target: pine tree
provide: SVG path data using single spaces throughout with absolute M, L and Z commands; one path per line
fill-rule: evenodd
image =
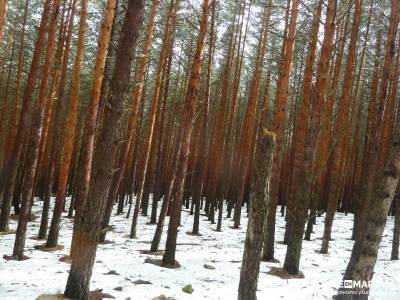
M 35 87 L 36 76 L 39 68 L 40 58 L 42 52 L 42 48 L 44 43 L 47 24 L 49 18 L 50 0 L 46 0 L 44 4 L 34 51 L 23 97 L 23 105 L 20 114 L 18 126 L 12 152 L 13 154 L 10 158 L 5 167 L 2 168 L 1 173 L 0 192 L 2 195 L 2 203 L 0 219 L 0 231 L 9 231 L 9 219 L 13 194 L 17 178 L 18 168 L 19 167 L 18 162 L 20 158 L 24 142 L 25 134 L 28 126 L 28 118 L 31 111 L 31 105 L 34 87 Z
M 66 130 L 65 132 L 64 143 L 62 151 L 62 162 L 58 179 L 56 199 L 56 204 L 53 212 L 53 216 L 46 247 L 56 247 L 58 240 L 60 223 L 67 186 L 68 176 L 72 155 L 75 131 L 77 120 L 77 112 L 79 99 L 80 81 L 82 63 L 84 52 L 84 41 L 86 28 L 87 8 L 87 4 L 86 0 L 81 0 L 80 19 L 79 23 L 80 23 L 78 36 L 77 49 L 75 58 L 73 74 L 71 87 L 70 106 L 69 113 L 67 117 Z
M 300 140 L 304 140 L 304 146 L 296 145 L 293 175 L 293 184 L 292 197 L 293 205 L 288 210 L 289 217 L 287 221 L 290 225 L 286 230 L 290 230 L 288 244 L 284 266 L 285 270 L 292 274 L 298 274 L 301 250 L 307 211 L 311 194 L 310 189 L 312 183 L 309 179 L 317 136 L 317 130 L 319 126 L 321 117 L 321 110 L 325 95 L 329 62 L 329 57 L 332 45 L 335 28 L 336 0 L 331 0 L 328 3 L 324 28 L 324 38 L 322 42 L 320 56 L 317 70 L 316 89 L 317 95 L 312 98 L 311 91 L 311 81 L 304 82 L 303 91 L 303 101 L 307 101 L 306 97 L 311 100 L 311 109 L 306 106 L 300 113 L 300 118 L 304 118 L 304 120 L 299 120 L 298 134 L 296 137 L 300 144 Z M 307 111 L 310 111 L 311 117 L 311 122 L 308 126 L 308 120 Z M 312 64 L 310 56 L 307 64 Z M 317 30 L 312 33 L 317 33 Z
M 202 57 L 207 29 L 209 9 L 209 0 L 204 0 L 202 6 L 202 12 L 200 22 L 200 26 L 195 53 L 190 73 L 190 76 L 185 96 L 183 107 L 183 119 L 181 127 L 181 133 L 179 151 L 179 155 L 175 175 L 174 184 L 178 187 L 173 195 L 174 199 L 168 228 L 168 232 L 166 246 L 162 261 L 164 265 L 171 266 L 175 266 L 176 243 L 180 218 L 183 193 L 184 183 L 187 168 L 189 151 L 192 128 L 192 124 L 197 104 L 197 95 L 202 62 Z
M 128 90 L 128 84 L 131 74 L 130 70 L 143 17 L 144 7 L 144 1 L 138 0 L 130 0 L 127 7 L 116 55 L 114 70 L 110 83 L 110 87 L 107 97 L 107 105 L 105 109 L 103 123 L 99 134 L 97 146 L 93 154 L 93 165 L 87 199 L 84 203 L 80 203 L 80 212 L 75 221 L 71 249 L 72 264 L 64 294 L 65 297 L 79 299 L 87 299 L 89 288 L 101 225 L 112 177 L 114 163 L 118 146 L 115 142 L 121 125 L 124 103 Z M 100 42 L 105 41 L 104 49 L 100 44 L 101 64 L 104 64 L 106 50 L 110 37 L 110 26 L 113 18 L 115 1 L 108 1 L 104 17 Z M 103 68 L 98 70 L 101 72 Z
M 255 157 L 254 169 L 252 179 L 252 192 L 249 205 L 249 217 L 243 256 L 239 286 L 239 294 L 238 299 L 254 300 L 257 299 L 256 294 L 260 263 L 261 259 L 262 241 L 267 205 L 269 198 L 269 182 L 271 175 L 272 164 L 275 144 L 275 135 L 263 128 L 258 136 Z
M 284 127 L 287 111 L 286 112 L 287 105 L 289 80 L 292 66 L 293 52 L 295 44 L 296 32 L 296 26 L 298 14 L 299 0 L 292 0 L 290 7 L 288 4 L 288 11 L 290 8 L 290 19 L 287 26 L 287 36 L 284 36 L 282 47 L 282 54 L 280 72 L 277 87 L 275 101 L 276 102 L 274 116 L 270 130 L 276 134 L 276 154 L 274 157 L 274 161 L 271 182 L 271 200 L 268 207 L 266 230 L 264 234 L 263 257 L 264 260 L 270 260 L 274 259 L 275 227 L 276 211 L 278 200 L 278 193 L 283 156 L 284 144 Z
M 55 36 L 57 25 L 59 9 L 61 0 L 57 0 L 52 5 L 50 23 L 49 21 L 48 43 L 46 48 L 41 81 L 36 109 L 33 116 L 28 146 L 30 150 L 28 153 L 25 164 L 24 179 L 22 190 L 22 205 L 18 220 L 18 224 L 13 252 L 13 256 L 19 259 L 24 259 L 24 249 L 26 233 L 26 229 L 31 205 L 35 174 L 39 152 L 40 140 L 42 131 L 46 96 L 50 72 L 51 61 L 55 43 Z

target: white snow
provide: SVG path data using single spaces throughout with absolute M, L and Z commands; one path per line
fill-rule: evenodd
M 126 237 L 129 232 L 131 220 L 126 220 L 125 215 L 113 216 L 111 220 L 116 229 L 108 234 L 106 238 L 114 243 L 99 245 L 91 283 L 91 290 L 100 289 L 118 299 L 151 299 L 162 294 L 179 300 L 192 299 L 236 299 L 247 220 L 244 208 L 241 229 L 231 229 L 232 221 L 224 218 L 222 232 L 215 232 L 215 226 L 208 222 L 205 216 L 201 216 L 200 232 L 203 236 L 192 236 L 185 233 L 191 230 L 193 218 L 185 210 L 182 214 L 182 226 L 178 235 L 177 258 L 182 267 L 178 269 L 168 269 L 145 263 L 145 258 L 154 256 L 140 254 L 139 250 L 149 250 L 156 225 L 148 225 L 149 217 L 139 216 L 138 239 L 132 240 Z M 350 239 L 353 216 L 339 213 L 335 217 L 329 254 L 323 255 L 316 252 L 320 249 L 323 226 L 323 217 L 318 218 L 311 241 L 303 241 L 301 269 L 306 278 L 285 280 L 267 274 L 271 266 L 282 267 L 285 255 L 286 246 L 280 243 L 276 243 L 276 257 L 281 263 L 261 263 L 258 287 L 258 299 L 288 299 L 293 300 L 330 299 L 339 286 L 350 255 L 353 243 Z M 33 299 L 44 293 L 63 293 L 70 265 L 57 259 L 68 254 L 72 232 L 72 220 L 63 217 L 60 234 L 60 243 L 66 247 L 62 250 L 55 252 L 45 252 L 32 248 L 45 242 L 30 239 L 38 234 L 40 217 L 33 222 L 29 222 L 25 254 L 31 258 L 24 261 L 7 261 L 2 258 L 4 254 L 11 255 L 15 234 L 0 236 L 0 300 Z M 393 217 L 389 217 L 386 226 L 373 278 L 370 299 L 400 300 L 400 261 L 390 261 L 393 221 Z M 284 232 L 284 218 L 277 214 L 276 241 L 282 241 Z M 192 284 L 195 291 L 191 294 L 186 294 L 181 289 L 187 284 Z M 42 202 L 36 201 L 32 212 L 40 216 Z M 132 282 L 139 279 L 150 281 L 151 285 L 136 285 Z M 166 224 L 161 245 L 161 249 L 165 246 Z M 204 263 L 213 266 L 215 270 L 204 269 Z M 114 271 L 120 275 L 104 275 L 110 271 Z M 16 229 L 16 221 L 11 221 L 11 228 Z M 122 287 L 122 291 L 115 291 L 115 287 Z

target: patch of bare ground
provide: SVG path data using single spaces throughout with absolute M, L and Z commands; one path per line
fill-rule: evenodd
M 17 261 L 21 261 L 26 260 L 31 258 L 29 257 L 24 255 L 22 259 L 19 258 L 15 256 L 11 255 L 3 255 L 3 258 L 8 261 L 13 260 Z
M 89 294 L 88 300 L 95 300 L 110 299 L 114 299 L 116 298 L 111 295 L 106 293 L 103 293 L 101 289 L 99 290 L 91 291 Z M 72 299 L 68 298 L 65 297 L 61 294 L 41 294 L 34 300 L 70 300 Z
M 33 247 L 37 250 L 40 250 L 46 252 L 52 252 L 59 251 L 64 249 L 64 245 L 57 245 L 54 247 L 46 247 L 46 245 L 44 244 L 40 245 L 37 245 Z
M 64 298 L 62 294 L 41 294 L 34 300 L 69 300 L 69 298 Z
M 99 244 L 104 245 L 111 244 L 115 244 L 115 242 L 113 241 L 108 240 L 104 240 L 104 241 L 99 242 Z
M 176 269 L 181 267 L 181 266 L 177 260 L 176 262 L 175 260 L 174 265 L 165 265 L 160 259 L 146 258 L 145 261 L 145 263 L 149 263 L 157 266 L 172 269 Z
M 111 299 L 115 299 L 115 297 L 107 293 L 103 293 L 101 289 L 93 291 L 92 290 L 89 294 L 88 300 L 94 300 Z
M 194 233 L 190 231 L 187 231 L 186 233 L 187 235 L 196 236 L 202 236 L 202 234 L 198 233 Z
M 276 276 L 282 279 L 300 279 L 304 278 L 304 274 L 302 272 L 298 272 L 300 273 L 296 275 L 289 274 L 285 269 L 281 268 L 271 267 L 271 269 L 267 274 L 271 275 Z
M 277 259 L 273 258 L 274 259 L 262 259 L 263 262 L 275 263 L 279 263 L 281 262 Z
M 152 252 L 149 250 L 140 250 L 139 252 L 140 254 L 144 254 L 158 256 L 162 256 L 164 254 L 164 250 L 159 250 Z
M 5 235 L 15 234 L 17 232 L 14 230 L 11 230 L 7 231 L 2 231 L 0 232 L 0 236 Z
M 68 255 L 64 255 L 60 257 L 59 260 L 61 262 L 70 263 L 72 262 L 72 258 Z

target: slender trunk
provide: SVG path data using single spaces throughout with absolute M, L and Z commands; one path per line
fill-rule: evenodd
M 331 236 L 331 230 L 334 216 L 339 198 L 342 176 L 340 173 L 342 163 L 343 163 L 345 154 L 344 151 L 349 124 L 349 107 L 351 92 L 351 87 L 353 80 L 353 76 L 357 45 L 362 6 L 362 0 L 356 0 L 355 5 L 353 21 L 350 40 L 348 57 L 343 82 L 343 90 L 340 102 L 338 115 L 336 125 L 334 142 L 333 146 L 332 161 L 330 172 L 330 177 L 328 199 L 321 250 L 321 253 L 327 253 Z
M 378 31 L 376 41 L 376 46 L 374 66 L 374 71 L 372 76 L 371 91 L 369 99 L 366 131 L 364 135 L 364 142 L 363 161 L 361 169 L 361 177 L 359 183 L 361 189 L 359 192 L 360 202 L 355 214 L 355 222 L 353 238 L 354 240 L 358 237 L 361 230 L 361 219 L 362 219 L 367 201 L 365 201 L 370 192 L 372 184 L 373 170 L 370 165 L 374 155 L 373 146 L 375 141 L 373 137 L 377 124 L 376 125 L 377 113 L 377 94 L 379 82 L 380 65 L 381 55 L 381 37 L 382 39 L 381 31 Z
M 295 204 L 295 198 L 297 193 L 296 189 L 299 189 L 298 182 L 300 176 L 299 170 L 302 166 L 305 143 L 305 139 L 307 134 L 309 113 L 312 100 L 313 70 L 316 55 L 318 35 L 320 24 L 320 20 L 322 9 L 322 0 L 317 0 L 315 10 L 313 17 L 312 27 L 310 37 L 310 43 L 308 55 L 304 72 L 302 95 L 302 102 L 300 105 L 299 112 L 295 124 L 292 141 L 293 149 L 293 166 L 291 183 L 292 185 L 291 189 L 292 189 L 291 193 L 289 202 Z M 288 214 L 291 206 L 288 203 L 287 206 Z
M 46 0 L 44 4 L 41 21 L 39 26 L 38 35 L 36 41 L 31 64 L 23 97 L 23 104 L 20 116 L 16 135 L 11 156 L 5 167 L 1 170 L 0 192 L 3 196 L 0 219 L 0 231 L 9 231 L 9 218 L 11 207 L 12 198 L 16 181 L 19 166 L 19 162 L 23 148 L 25 135 L 28 127 L 28 119 L 31 109 L 32 98 L 34 90 L 36 78 L 39 66 L 42 49 L 45 39 L 45 34 L 48 20 L 51 0 Z
M 213 126 L 213 133 L 211 137 L 211 142 L 209 147 L 208 172 L 207 200 L 210 204 L 210 209 L 209 214 L 211 222 L 214 223 L 214 210 L 217 204 L 217 187 L 220 187 L 222 183 L 221 178 L 222 173 L 221 167 L 224 143 L 225 129 L 225 123 L 226 112 L 228 109 L 228 97 L 230 72 L 232 55 L 233 37 L 233 33 L 231 33 L 230 41 L 228 47 L 228 51 L 226 64 L 224 68 L 224 77 L 221 89 L 221 98 L 217 113 L 216 119 Z
M 46 115 L 44 121 L 42 138 L 41 143 L 41 166 L 38 165 L 38 171 L 44 175 L 39 174 L 35 174 L 36 181 L 40 181 L 41 190 L 40 192 L 43 199 L 43 206 L 38 237 L 38 239 L 43 239 L 47 236 L 48 219 L 50 204 L 50 199 L 52 178 L 53 170 L 54 170 L 52 160 L 54 160 L 54 156 L 51 156 L 52 150 L 54 143 L 54 134 L 55 128 L 51 128 L 56 125 L 55 118 L 59 113 L 60 106 L 59 101 L 55 104 L 53 103 L 56 96 L 56 88 L 59 76 L 65 38 L 65 26 L 62 25 L 60 28 L 54 68 L 52 82 L 47 99 Z M 64 6 L 61 20 L 64 21 L 65 8 Z M 46 136 L 46 141 L 44 141 L 44 136 Z M 71 17 L 67 16 L 67 20 Z
M 255 63 L 255 68 L 249 94 L 249 98 L 241 135 L 239 148 L 241 148 L 240 167 L 241 173 L 239 181 L 238 193 L 236 195 L 236 199 L 234 215 L 234 228 L 238 228 L 240 224 L 241 212 L 241 207 L 242 205 L 251 165 L 254 153 L 253 152 L 252 142 L 256 123 L 257 109 L 257 102 L 259 91 L 261 75 L 267 41 L 268 29 L 269 21 L 271 13 L 271 5 L 268 5 L 263 14 L 263 21 L 261 35 L 257 51 L 257 57 Z
M 76 11 L 76 4 L 77 0 L 74 0 L 71 4 L 69 16 L 67 16 L 68 22 L 68 26 L 63 53 L 58 54 L 63 56 L 62 58 L 60 78 L 57 89 L 56 96 L 57 101 L 56 101 L 54 110 L 54 116 L 52 116 L 49 131 L 48 144 L 43 155 L 45 158 L 45 164 L 43 167 L 44 172 L 43 185 L 44 202 L 42 211 L 41 222 L 39 230 L 38 238 L 43 239 L 46 237 L 48 224 L 48 219 L 50 204 L 50 199 L 52 190 L 53 176 L 57 159 L 59 156 L 59 146 L 61 138 L 61 130 L 63 119 L 62 115 L 65 87 L 67 79 L 67 72 L 68 62 L 71 45 L 74 18 Z M 62 37 L 60 46 L 62 48 L 64 41 L 64 37 Z M 56 59 L 56 63 L 59 64 L 61 60 L 61 57 Z M 53 98 L 54 94 L 49 96 Z M 60 71 L 56 69 L 57 72 Z
M 23 259 L 27 224 L 29 217 L 33 195 L 32 194 L 36 169 L 38 158 L 41 134 L 43 125 L 44 111 L 45 107 L 47 90 L 50 73 L 50 68 L 55 42 L 55 38 L 60 2 L 60 0 L 57 0 L 53 3 L 52 8 L 51 17 L 49 25 L 48 42 L 43 65 L 42 76 L 38 98 L 35 112 L 32 121 L 30 136 L 28 143 L 28 152 L 25 164 L 24 179 L 22 190 L 22 203 L 18 221 L 16 236 L 12 255 L 18 259 Z
M 174 28 L 172 26 L 174 17 L 176 13 L 176 5 L 174 0 L 171 0 L 169 7 L 163 39 L 162 48 L 159 61 L 157 68 L 157 74 L 153 97 L 146 126 L 143 148 L 142 147 L 143 154 L 141 161 L 141 166 L 139 166 L 139 171 L 137 175 L 138 189 L 136 196 L 136 200 L 130 233 L 130 238 L 136 238 L 137 230 L 137 224 L 139 212 L 143 195 L 146 173 L 152 144 L 152 140 L 156 119 L 157 111 L 159 108 L 160 94 L 160 90 L 164 67 L 167 57 L 169 48 L 170 38 L 173 33 Z
M 173 153 L 171 170 L 168 173 L 168 177 L 172 177 L 166 189 L 162 203 L 160 211 L 159 217 L 156 228 L 150 248 L 150 252 L 158 251 L 162 233 L 164 225 L 165 218 L 167 214 L 168 206 L 170 202 L 173 186 L 174 188 L 174 180 L 173 175 L 175 174 L 177 166 L 177 160 L 179 153 L 178 154 L 179 148 L 179 144 L 177 143 L 179 134 L 174 138 L 175 143 L 173 143 L 175 149 L 173 149 Z
M 206 168 L 204 162 L 206 159 L 206 151 L 204 151 L 203 147 L 206 143 L 207 133 L 207 122 L 209 110 L 209 104 L 211 89 L 211 71 L 213 63 L 215 40 L 215 14 L 217 3 L 215 0 L 212 5 L 211 24 L 210 28 L 209 41 L 208 58 L 207 73 L 205 93 L 204 103 L 202 105 L 202 114 L 199 126 L 198 149 L 195 158 L 195 173 L 192 182 L 192 201 L 194 208 L 194 217 L 193 221 L 192 234 L 199 234 L 200 212 L 200 205 Z
M 296 133 L 292 188 L 289 203 L 287 208 L 288 224 L 290 224 L 290 235 L 284 265 L 285 270 L 292 274 L 298 274 L 304 230 L 311 193 L 311 189 L 312 183 L 310 179 L 311 175 L 311 169 L 316 142 L 322 105 L 325 95 L 324 91 L 326 85 L 321 87 L 321 79 L 317 79 L 318 87 L 318 96 L 314 98 L 312 97 L 312 69 L 315 58 L 316 40 L 318 33 L 318 21 L 314 19 L 314 25 L 310 51 L 306 67 L 306 71 L 311 73 L 305 76 L 303 90 L 303 104 L 297 124 Z M 329 63 L 329 54 L 333 39 L 335 28 L 336 0 L 330 0 L 328 3 L 324 28 L 324 36 L 317 73 L 318 78 L 327 74 Z M 321 12 L 321 2 L 319 2 L 317 7 L 316 18 L 319 19 Z M 309 110 L 311 114 L 311 122 L 308 126 Z M 310 103 L 312 106 L 310 110 Z
M 82 151 L 80 159 L 80 165 L 77 176 L 78 182 L 76 196 L 76 203 L 77 213 L 79 213 L 79 207 L 84 206 L 87 196 L 91 174 L 92 162 L 97 117 L 98 115 L 101 87 L 104 75 L 104 69 L 107 52 L 109 45 L 111 33 L 112 23 L 114 19 L 115 5 L 116 0 L 107 0 L 104 17 L 103 18 L 98 46 L 93 74 L 88 111 L 86 117 L 84 131 L 82 139 Z
M 117 169 L 113 177 L 112 185 L 108 197 L 106 209 L 103 221 L 103 230 L 99 240 L 104 242 L 106 233 L 105 229 L 108 225 L 111 215 L 114 202 L 126 167 L 126 163 L 131 146 L 133 137 L 135 134 L 137 121 L 137 117 L 140 104 L 140 100 L 142 95 L 144 78 L 150 50 L 151 43 L 153 36 L 155 15 L 156 15 L 159 0 L 153 0 L 152 3 L 151 10 L 147 27 L 146 36 L 143 49 L 143 53 L 141 57 L 136 75 L 132 104 L 132 110 L 129 118 L 127 131 L 125 135 L 124 143 L 122 145 L 118 162 Z
M 175 261 L 176 243 L 180 218 L 184 184 L 188 161 L 189 151 L 193 120 L 196 109 L 198 88 L 202 62 L 202 57 L 207 29 L 209 9 L 209 0 L 204 0 L 202 6 L 202 10 L 199 33 L 188 85 L 183 106 L 183 118 L 181 128 L 182 133 L 177 168 L 175 175 L 175 183 L 177 187 L 174 197 L 168 230 L 166 249 L 162 260 L 163 264 L 171 266 L 175 265 Z
M 157 217 L 158 203 L 162 196 L 162 187 L 163 167 L 166 153 L 165 155 L 164 149 L 166 151 L 165 145 L 167 144 L 166 127 L 167 107 L 169 91 L 172 64 L 173 46 L 173 42 L 171 42 L 170 45 L 168 62 L 165 77 L 166 78 L 165 85 L 163 93 L 163 100 L 161 106 L 161 110 L 160 125 L 159 123 L 160 129 L 159 130 L 160 138 L 157 142 L 157 150 L 156 150 L 158 154 L 156 158 L 155 167 L 156 168 L 155 173 L 154 191 L 153 194 L 151 216 L 150 220 L 150 224 L 157 224 Z
M 68 113 L 63 148 L 61 151 L 62 159 L 58 181 L 55 204 L 48 238 L 46 243 L 46 247 L 53 247 L 57 246 L 62 210 L 63 212 L 64 201 L 66 194 L 68 175 L 70 169 L 70 165 L 72 157 L 75 131 L 77 121 L 81 71 L 84 53 L 84 45 L 86 28 L 87 10 L 87 0 L 81 0 L 80 19 L 80 23 L 78 36 L 77 47 L 72 78 L 70 101 L 69 104 L 70 105 Z
M 284 134 L 284 126 L 286 118 L 286 112 L 289 84 L 289 80 L 292 66 L 293 52 L 295 44 L 296 30 L 296 26 L 298 14 L 299 0 L 293 0 L 290 7 L 291 14 L 286 37 L 284 37 L 282 62 L 278 83 L 275 102 L 276 102 L 275 113 L 272 124 L 271 129 L 276 135 L 276 155 L 274 155 L 274 161 L 271 182 L 271 200 L 268 207 L 266 230 L 264 233 L 263 256 L 263 260 L 270 260 L 274 259 L 275 229 L 276 211 L 278 203 L 279 187 L 281 168 L 283 158 Z
M 20 44 L 18 58 L 17 70 L 15 86 L 15 94 L 12 113 L 8 131 L 7 139 L 7 143 L 5 153 L 5 161 L 8 161 L 10 157 L 13 145 L 13 141 L 15 140 L 17 129 L 18 108 L 20 96 L 20 85 L 22 69 L 23 64 L 24 60 L 25 35 L 27 19 L 29 0 L 25 0 L 24 11 L 20 40 Z
M 5 126 L 7 122 L 6 113 L 7 109 L 6 105 L 8 101 L 10 86 L 11 76 L 14 66 L 14 56 L 16 44 L 16 31 L 14 31 L 12 44 L 11 49 L 10 62 L 8 68 L 6 83 L 5 89 L 3 97 L 3 102 L 0 109 L 0 169 L 3 164 L 4 160 L 5 149 L 6 147 L 5 142 L 6 142 L 3 138 L 4 133 L 3 133 L 7 126 Z
M 323 115 L 321 118 L 321 125 L 323 125 L 318 134 L 318 147 L 316 150 L 315 159 L 313 165 L 313 183 L 311 199 L 311 210 L 314 212 L 309 219 L 307 226 L 306 237 L 310 239 L 311 232 L 316 219 L 316 213 L 320 202 L 323 198 L 325 183 L 328 176 L 328 168 L 330 160 L 329 144 L 331 140 L 331 131 L 334 116 L 333 112 L 336 98 L 336 92 L 338 83 L 337 79 L 339 76 L 342 64 L 342 59 L 344 54 L 344 50 L 346 42 L 345 35 L 346 35 L 349 22 L 350 13 L 348 12 L 345 20 L 341 29 L 337 30 L 336 41 L 340 42 L 335 51 L 335 60 L 330 70 L 329 81 L 330 84 L 327 83 L 325 105 Z

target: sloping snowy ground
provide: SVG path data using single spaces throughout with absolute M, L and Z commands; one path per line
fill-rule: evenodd
M 99 245 L 90 290 L 101 289 L 119 299 L 129 298 L 133 300 L 151 299 L 162 294 L 179 300 L 192 299 L 221 299 L 232 300 L 237 298 L 237 291 L 247 219 L 244 211 L 240 230 L 231 229 L 232 220 L 223 219 L 223 232 L 215 232 L 215 225 L 211 225 L 202 215 L 200 229 L 202 236 L 192 236 L 186 234 L 192 227 L 192 217 L 185 210 L 182 215 L 182 226 L 178 235 L 177 258 L 182 267 L 178 269 L 167 269 L 143 262 L 151 255 L 140 254 L 140 250 L 148 250 L 152 239 L 155 225 L 147 225 L 148 217 L 140 216 L 138 240 L 131 240 L 125 236 L 129 233 L 130 221 L 123 215 L 112 217 L 112 223 L 116 227 L 106 238 L 114 243 Z M 282 267 L 286 249 L 285 245 L 276 243 L 276 257 L 281 263 L 261 263 L 258 289 L 258 299 L 288 299 L 293 300 L 330 299 L 340 283 L 352 249 L 351 233 L 352 215 L 337 214 L 333 226 L 333 238 L 328 255 L 316 253 L 320 248 L 323 225 L 323 217 L 317 219 L 317 224 L 311 241 L 304 241 L 301 264 L 305 278 L 285 280 L 267 274 L 271 266 Z M 6 300 L 17 299 L 34 299 L 42 293 L 63 293 L 70 265 L 59 261 L 60 257 L 69 253 L 72 230 L 72 220 L 63 217 L 61 228 L 60 244 L 65 246 L 64 250 L 51 253 L 33 249 L 35 245 L 43 244 L 43 242 L 32 239 L 38 233 L 40 218 L 29 224 L 25 254 L 32 258 L 24 261 L 6 261 L 2 258 L 4 254 L 11 254 L 15 234 L 0 236 L 0 299 Z M 388 219 L 373 279 L 370 299 L 400 300 L 400 262 L 390 261 L 393 218 Z M 284 232 L 284 218 L 277 216 L 277 242 L 282 241 Z M 192 284 L 195 291 L 191 294 L 186 294 L 181 289 L 187 284 Z M 42 202 L 37 201 L 33 209 L 34 214 L 40 216 Z M 151 284 L 134 284 L 136 280 L 150 281 Z M 160 248 L 165 246 L 166 225 Z M 205 268 L 204 263 L 213 266 L 214 270 Z M 16 222 L 12 220 L 11 228 L 16 229 Z

